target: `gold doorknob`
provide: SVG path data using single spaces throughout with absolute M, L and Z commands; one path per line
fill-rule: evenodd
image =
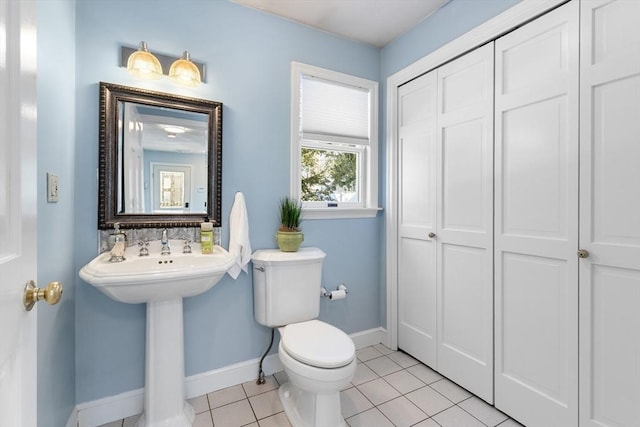
M 44 289 L 40 288 L 36 288 L 35 281 L 31 280 L 26 283 L 24 290 L 23 303 L 26 310 L 30 311 L 37 302 L 44 299 L 49 305 L 53 305 L 59 302 L 63 291 L 63 287 L 61 283 L 57 282 L 50 282 Z
M 582 250 L 578 250 L 577 254 L 579 258 L 587 258 L 589 256 L 589 252 L 586 250 L 580 249 Z

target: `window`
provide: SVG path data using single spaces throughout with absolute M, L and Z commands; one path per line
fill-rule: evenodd
M 180 209 L 184 207 L 184 178 L 185 174 L 182 172 L 160 171 L 160 208 L 178 208 Z
M 292 196 L 302 201 L 305 218 L 337 218 L 372 217 L 377 213 L 377 134 L 378 121 L 377 82 L 294 62 L 292 66 L 292 169 L 291 190 Z

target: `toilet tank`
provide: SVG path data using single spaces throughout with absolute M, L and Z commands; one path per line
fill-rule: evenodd
M 322 265 L 325 255 L 323 251 L 317 248 L 302 248 L 297 252 L 282 252 L 278 249 L 258 250 L 252 254 L 253 270 L 254 305 L 254 315 L 257 322 L 268 327 L 277 327 L 289 324 L 315 319 L 319 314 Z

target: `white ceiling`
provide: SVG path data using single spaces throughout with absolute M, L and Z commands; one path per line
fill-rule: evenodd
M 379 47 L 382 47 L 420 22 L 450 0 L 230 0 L 236 3 L 290 19 L 322 30 Z

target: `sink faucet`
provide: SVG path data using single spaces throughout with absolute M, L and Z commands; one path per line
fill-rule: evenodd
M 121 240 L 116 243 L 110 252 L 110 257 L 109 261 L 110 263 L 121 262 L 125 261 L 124 253 L 125 253 L 126 248 L 126 244 L 124 240 Z
M 170 255 L 171 253 L 169 245 L 169 243 L 167 235 L 167 230 L 166 228 L 162 230 L 161 245 L 162 243 L 161 251 L 161 255 Z

